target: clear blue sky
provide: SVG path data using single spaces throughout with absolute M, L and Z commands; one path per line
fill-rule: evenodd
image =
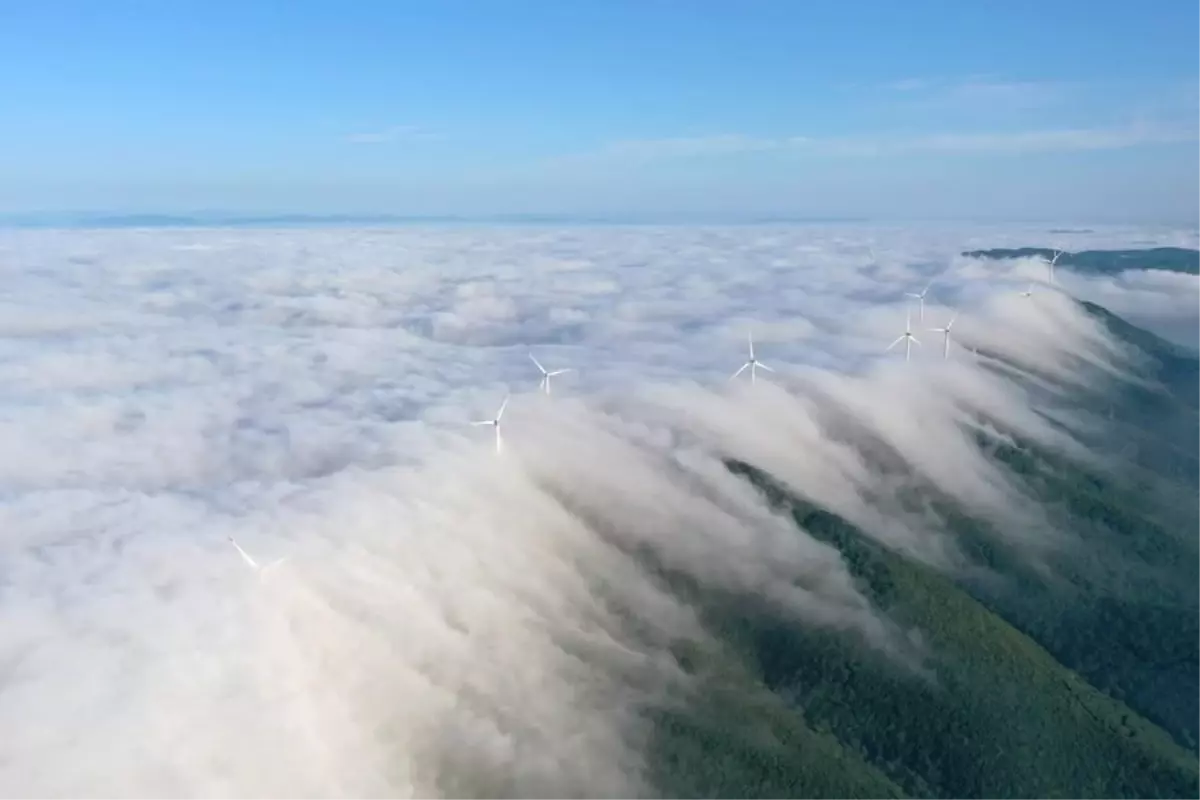
M 0 0 L 0 211 L 79 210 L 174 212 L 213 208 L 247 212 L 534 213 L 753 217 L 758 215 L 1171 220 L 1195 219 L 1197 209 L 1198 7 L 1196 0 L 943 0 L 344 0 L 142 0 Z

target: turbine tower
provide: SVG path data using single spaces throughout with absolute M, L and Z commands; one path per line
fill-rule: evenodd
M 1048 270 L 1048 281 L 1052 286 L 1055 282 L 1055 267 L 1058 260 L 1064 253 L 1065 251 L 1055 250 L 1053 259 L 1048 260 L 1043 257 L 1043 261 L 1047 264 Z
M 950 343 L 952 325 L 959 313 L 955 312 L 944 327 L 935 328 L 929 329 L 933 332 L 939 332 L 943 333 L 944 337 L 943 358 L 947 360 Z
M 499 409 L 495 418 L 490 420 L 474 421 L 470 424 L 478 426 L 481 425 L 489 425 L 494 426 L 496 447 L 497 453 L 502 452 L 502 443 L 500 427 L 501 418 L 509 400 L 509 396 L 506 396 Z
M 927 293 L 932 284 L 932 279 L 920 293 L 914 293 L 910 292 L 906 293 L 906 296 L 918 299 L 919 303 L 919 322 L 923 323 L 924 307 L 924 301 Z
M 775 372 L 775 370 L 756 359 L 754 352 L 752 333 L 748 333 L 748 348 L 749 358 L 728 380 L 732 380 L 748 368 L 750 369 L 751 382 L 753 386 L 756 381 L 756 369 L 760 368 L 770 372 Z
M 529 357 L 541 372 L 542 376 L 539 385 L 543 390 L 546 395 L 550 395 L 550 379 L 555 376 L 571 371 L 571 368 L 565 368 L 552 371 L 547 371 L 539 361 L 530 352 Z
M 910 360 L 911 345 L 915 342 L 920 347 L 920 343 L 911 332 L 911 308 L 906 310 L 906 327 L 905 332 L 888 346 L 884 352 L 888 352 L 902 341 L 905 342 L 905 358 L 906 362 Z

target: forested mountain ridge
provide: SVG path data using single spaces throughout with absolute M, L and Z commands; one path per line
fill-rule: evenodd
M 917 633 L 927 657 L 921 670 L 908 669 L 842 632 L 812 629 L 746 603 L 705 595 L 669 576 L 704 613 L 720 647 L 682 659 L 705 687 L 683 708 L 661 713 L 650 750 L 659 788 L 673 796 L 1196 797 L 1200 792 L 1196 757 L 1200 618 L 1195 469 L 1154 456 L 1155 446 L 1195 432 L 1197 358 L 1095 306 L 1084 304 L 1118 338 L 1143 355 L 1144 382 L 1105 388 L 1114 437 L 1150 450 L 1145 458 L 1116 459 L 1112 469 L 1080 464 L 1026 442 L 978 434 L 979 447 L 1047 506 L 1049 516 L 1075 543 L 1039 568 L 930 486 L 918 491 L 979 570 L 948 575 L 888 549 L 842 517 L 786 490 L 769 475 L 746 463 L 728 463 L 809 534 L 839 548 L 866 595 L 896 623 Z
M 1119 250 L 1092 250 L 1076 252 L 1064 252 L 1057 262 L 1056 267 L 1070 269 L 1087 274 L 1114 274 L 1129 270 L 1160 270 L 1200 276 L 1200 251 L 1174 247 L 1157 247 L 1155 248 Z M 1034 247 L 996 248 L 967 251 L 961 255 L 977 258 L 998 259 L 1033 258 L 1052 259 L 1056 251 L 1052 248 Z

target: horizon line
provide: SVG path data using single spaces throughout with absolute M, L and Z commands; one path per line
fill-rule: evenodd
M 261 227 L 301 225 L 339 225 L 486 224 L 627 225 L 716 225 L 859 224 L 912 225 L 917 224 L 1028 225 L 1064 228 L 1086 226 L 1106 227 L 1128 225 L 1161 226 L 1200 231 L 1194 220 L 1066 219 L 980 217 L 913 217 L 850 215 L 658 213 L 595 213 L 591 214 L 543 213 L 404 214 L 381 212 L 337 212 L 319 213 L 297 212 L 249 212 L 206 210 L 176 212 L 44 211 L 0 212 L 0 229 L 159 228 Z

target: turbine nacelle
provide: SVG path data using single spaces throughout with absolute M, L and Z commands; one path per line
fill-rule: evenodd
M 478 426 L 488 425 L 493 426 L 495 432 L 496 448 L 498 453 L 502 451 L 502 442 L 500 428 L 501 419 L 511 396 L 506 396 L 498 410 L 495 418 L 488 420 L 471 421 L 471 425 Z
M 1051 285 L 1055 283 L 1055 267 L 1058 261 L 1064 253 L 1064 251 L 1056 250 L 1055 249 L 1053 258 L 1048 260 L 1043 255 L 1042 260 L 1047 264 L 1048 270 L 1048 281 Z
M 948 358 L 948 353 L 950 341 L 952 326 L 958 315 L 956 311 L 944 327 L 931 328 L 930 331 L 943 333 L 944 338 L 943 345 L 943 359 Z
M 933 282 L 932 279 L 920 293 L 905 292 L 905 296 L 918 299 L 919 304 L 919 321 L 923 322 L 924 308 L 924 300 Z
M 904 341 L 905 345 L 905 358 L 906 362 L 910 360 L 911 348 L 912 343 L 916 343 L 919 347 L 921 342 L 911 333 L 911 309 L 906 309 L 906 325 L 905 332 L 888 346 L 884 352 L 888 352 L 897 345 Z
M 750 376 L 752 385 L 756 384 L 756 369 L 762 369 L 774 373 L 775 370 L 757 359 L 754 352 L 752 334 L 748 332 L 748 360 L 727 380 L 732 380 L 742 373 L 745 369 L 750 369 Z
M 543 389 L 544 393 L 550 395 L 550 378 L 564 373 L 573 371 L 572 367 L 549 371 L 540 363 L 532 353 L 529 353 L 529 357 L 542 374 L 539 384 L 539 388 Z

